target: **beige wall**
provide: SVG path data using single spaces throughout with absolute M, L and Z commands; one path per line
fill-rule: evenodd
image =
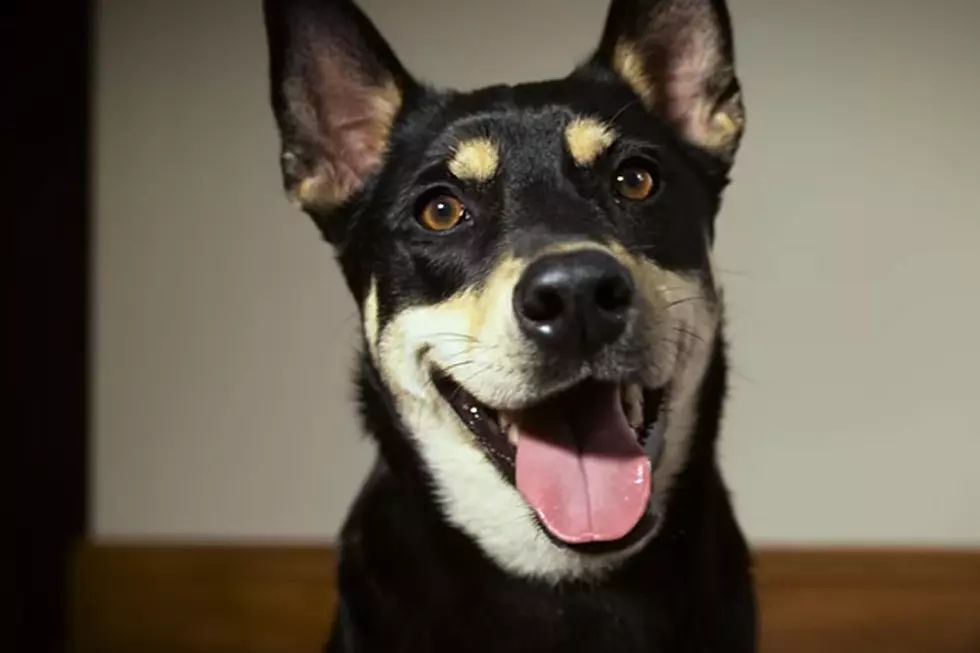
M 968 0 L 939 2 L 732 0 L 751 125 L 721 223 L 720 257 L 729 301 L 735 371 L 722 458 L 745 526 L 755 541 L 980 544 L 980 407 L 976 398 L 980 365 L 980 163 L 979 4 Z M 276 139 L 266 99 L 265 56 L 258 0 L 102 0 L 97 95 L 94 530 L 102 536 L 327 537 L 335 532 L 371 455 L 356 429 L 349 385 L 356 318 L 329 252 L 306 219 L 286 205 L 279 188 Z M 435 0 L 363 2 L 409 66 L 431 81 L 467 87 L 564 73 L 597 39 L 606 0 Z

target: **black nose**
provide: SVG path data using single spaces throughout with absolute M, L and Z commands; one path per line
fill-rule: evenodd
M 570 354 L 590 354 L 620 337 L 626 328 L 628 314 L 634 298 L 634 282 L 627 268 L 610 255 L 594 249 L 546 256 L 532 263 L 526 270 L 515 288 L 514 305 L 518 321 L 526 334 L 544 347 Z

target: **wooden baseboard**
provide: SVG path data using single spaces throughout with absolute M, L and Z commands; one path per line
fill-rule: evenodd
M 801 550 L 764 550 L 757 552 L 757 585 L 760 604 L 763 653 L 980 653 L 980 551 L 840 550 L 805 549 Z
M 74 583 L 71 589 L 73 653 L 320 653 L 328 637 L 336 601 L 335 557 L 329 546 L 163 545 L 87 545 L 81 546 L 76 559 Z
M 73 652 L 77 653 L 318 653 L 327 639 L 336 599 L 333 552 L 326 546 L 120 545 L 84 545 L 77 554 L 71 597 Z M 757 551 L 757 576 L 762 618 L 762 653 L 980 653 L 980 552 L 794 549 Z

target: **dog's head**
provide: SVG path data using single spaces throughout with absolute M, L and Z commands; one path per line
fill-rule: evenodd
M 273 105 L 282 140 L 281 166 L 287 194 L 313 218 L 337 252 L 346 280 L 361 309 L 366 358 L 382 380 L 405 436 L 419 453 L 445 516 L 506 570 L 547 579 L 592 576 L 637 550 L 654 536 L 666 509 L 672 482 L 686 464 L 699 388 L 721 328 L 721 306 L 710 256 L 715 216 L 743 130 L 744 113 L 734 65 L 730 20 L 722 0 L 614 0 L 599 44 L 593 55 L 563 79 L 463 93 L 434 89 L 413 79 L 365 15 L 345 0 L 266 0 Z

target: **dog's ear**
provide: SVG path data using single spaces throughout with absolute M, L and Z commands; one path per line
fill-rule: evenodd
M 675 126 L 687 140 L 720 156 L 730 164 L 738 148 L 745 127 L 745 114 L 740 86 L 735 73 L 733 38 L 730 17 L 724 0 L 613 0 L 608 13 L 604 33 L 592 62 L 611 70 L 630 86 L 648 108 Z
M 401 108 L 405 94 L 413 82 L 370 20 L 349 0 L 263 0 L 269 62 L 272 105 L 281 140 L 281 166 L 283 183 L 290 200 L 318 218 L 345 202 L 361 188 L 368 177 L 380 167 L 391 128 Z

